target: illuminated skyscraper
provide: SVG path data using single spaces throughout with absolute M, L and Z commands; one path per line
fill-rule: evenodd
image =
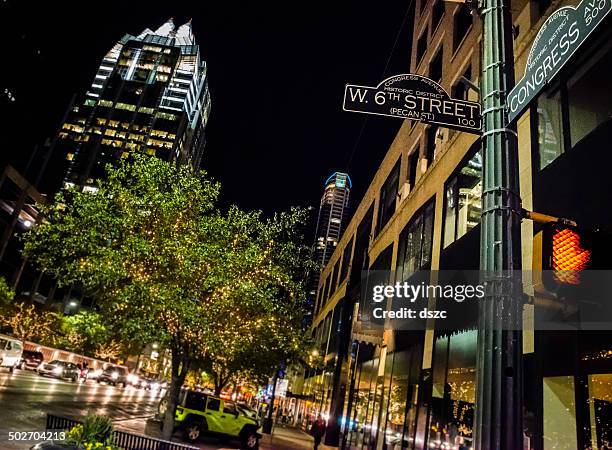
M 349 175 L 345 173 L 335 172 L 325 181 L 325 189 L 321 201 L 317 225 L 315 249 L 316 259 L 319 264 L 323 267 L 327 264 L 342 234 L 348 212 L 348 205 L 350 190 L 353 186 Z
M 352 186 L 352 182 L 348 174 L 339 172 L 334 172 L 325 182 L 325 186 L 323 195 L 321 199 L 316 231 L 314 252 L 315 258 L 321 269 L 328 263 L 330 258 L 342 235 L 349 212 L 348 208 L 349 196 Z M 308 300 L 306 322 L 309 322 L 314 305 L 316 296 L 316 290 L 319 282 L 320 270 L 311 276 Z
M 206 64 L 201 58 L 192 30 L 191 20 L 177 28 L 171 19 L 154 31 L 147 28 L 138 35 L 126 34 L 104 57 L 89 89 L 68 111 L 54 146 L 56 150 L 61 150 L 66 159 L 64 184 L 89 187 L 94 180 L 103 176 L 106 164 L 113 164 L 135 152 L 156 156 L 164 160 L 199 166 L 205 142 L 205 128 L 209 115 L 211 102 L 207 83 Z

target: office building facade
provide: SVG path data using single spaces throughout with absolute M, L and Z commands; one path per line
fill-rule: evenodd
M 468 308 L 460 309 L 462 325 L 451 331 L 433 325 L 424 330 L 377 330 L 364 323 L 361 313 L 362 271 L 388 270 L 397 281 L 409 281 L 417 273 L 457 269 L 478 271 L 480 264 L 480 223 L 483 168 L 479 136 L 405 120 L 320 277 L 318 307 L 310 329 L 324 364 L 306 373 L 300 412 L 304 418 L 321 411 L 330 420 L 326 443 L 348 449 L 465 449 L 473 448 L 478 376 L 476 362 L 478 334 L 477 315 Z M 516 121 L 519 149 L 519 180 L 524 209 L 575 220 L 580 226 L 590 229 L 611 227 L 612 210 L 606 206 L 612 196 L 612 179 L 607 174 L 612 134 L 612 92 L 605 81 L 612 68 L 612 17 L 607 17 L 557 76 Z M 544 331 L 526 325 L 523 333 L 523 410 L 524 450 L 609 448 L 612 437 L 612 348 L 609 330 L 575 331 Z M 478 85 L 480 70 L 481 21 L 465 5 L 439 0 L 416 0 L 411 4 L 414 9 L 413 38 L 410 71 L 436 80 L 454 97 L 477 101 L 479 94 L 460 81 L 462 76 Z M 577 1 L 512 1 L 516 79 L 522 78 L 531 46 L 544 22 L 563 6 L 576 6 Z M 543 225 L 524 219 L 521 230 L 523 271 L 538 270 L 541 260 L 538 237 Z M 544 305 L 559 306 L 559 297 L 524 280 L 525 305 L 522 320 L 527 325 Z M 363 80 L 362 85 L 375 85 L 378 80 Z
M 191 21 L 177 27 L 171 19 L 154 31 L 146 29 L 137 35 L 126 34 L 104 57 L 91 85 L 83 97 L 79 97 L 69 109 L 53 146 L 54 155 L 64 155 L 66 162 L 63 184 L 90 188 L 96 179 L 104 176 L 105 166 L 129 157 L 130 153 L 137 152 L 195 167 L 199 167 L 206 140 L 205 131 L 211 105 L 207 81 L 207 68 L 193 34 Z

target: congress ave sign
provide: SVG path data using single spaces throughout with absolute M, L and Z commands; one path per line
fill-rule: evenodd
M 612 10 L 612 0 L 583 0 L 577 7 L 565 6 L 555 11 L 543 24 L 534 41 L 528 57 L 524 76 L 511 91 L 508 96 L 508 116 L 510 121 L 515 120 L 525 109 L 529 104 L 556 75 L 594 30 Z
M 439 84 L 432 80 L 417 74 L 400 74 L 384 80 L 375 87 L 348 84 L 345 88 L 343 110 L 348 111 L 394 117 L 438 124 L 443 126 L 477 134 L 481 134 L 481 121 L 480 104 L 458 99 L 452 99 L 449 95 Z

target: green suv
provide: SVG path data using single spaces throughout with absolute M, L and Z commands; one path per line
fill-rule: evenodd
M 261 436 L 257 431 L 260 425 L 248 409 L 233 402 L 224 400 L 217 397 L 189 390 L 181 390 L 175 416 L 175 428 L 182 430 L 185 439 L 190 442 L 196 442 L 203 434 L 220 435 L 239 438 L 243 449 L 255 450 L 259 448 L 259 440 Z M 162 421 L 167 408 L 167 397 L 163 397 L 158 406 L 158 416 Z

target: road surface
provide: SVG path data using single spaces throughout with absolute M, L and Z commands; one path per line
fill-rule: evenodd
M 131 387 L 125 388 L 108 386 L 91 380 L 83 384 L 43 377 L 34 372 L 17 370 L 12 375 L 4 369 L 0 369 L 0 450 L 17 450 L 27 449 L 35 442 L 8 442 L 8 431 L 45 431 L 46 413 L 81 420 L 89 412 L 110 416 L 116 428 L 131 432 L 159 437 L 159 427 L 147 420 L 155 413 L 161 393 L 135 389 Z M 260 450 L 304 450 L 313 448 L 310 437 L 296 430 L 278 428 L 274 435 L 262 438 Z M 199 445 L 202 450 L 238 449 L 236 441 L 205 438 Z M 180 432 L 172 439 L 180 442 Z

